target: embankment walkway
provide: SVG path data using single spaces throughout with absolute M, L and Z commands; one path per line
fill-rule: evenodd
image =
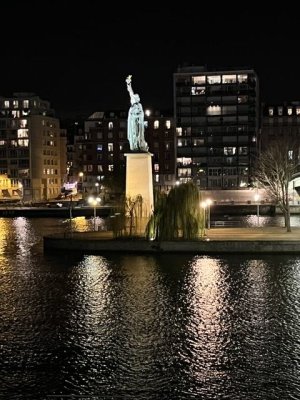
M 154 241 L 148 241 L 140 237 L 132 238 L 124 238 L 114 239 L 111 232 L 86 232 L 80 233 L 76 232 L 63 235 L 60 234 L 44 237 L 44 251 L 64 250 L 79 251 L 85 253 L 123 252 L 130 253 L 142 253 L 187 252 L 203 254 L 218 253 L 270 253 L 283 254 L 285 253 L 300 254 L 300 228 L 292 228 L 292 232 L 287 233 L 285 228 L 275 227 L 267 227 L 265 228 L 214 228 L 206 231 L 206 236 L 198 240 L 179 240 L 158 242 Z

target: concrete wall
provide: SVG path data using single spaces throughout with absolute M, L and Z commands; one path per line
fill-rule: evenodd
M 287 253 L 300 254 L 300 242 L 296 241 L 199 241 L 168 241 L 160 243 L 147 241 L 142 239 L 126 240 L 106 240 L 92 239 L 90 240 L 67 237 L 51 236 L 53 237 L 44 237 L 44 251 L 63 250 L 67 250 L 85 252 L 93 252 L 97 253 L 109 252 L 113 253 L 118 252 L 133 253 L 137 254 L 146 253 L 175 253 L 180 252 L 184 253 L 211 254 L 226 253 L 230 254 L 241 253 L 275 253 L 280 254 Z

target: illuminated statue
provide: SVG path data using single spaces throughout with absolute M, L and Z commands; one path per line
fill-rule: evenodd
M 139 151 L 148 152 L 148 146 L 145 140 L 144 135 L 144 114 L 139 95 L 134 93 L 131 84 L 131 80 L 132 76 L 130 74 L 126 79 L 127 89 L 129 93 L 130 97 L 131 106 L 128 113 L 127 136 L 130 146 L 130 150 L 135 151 Z

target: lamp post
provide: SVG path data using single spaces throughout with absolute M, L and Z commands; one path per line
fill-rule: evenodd
M 257 225 L 259 228 L 259 216 L 260 218 L 259 211 L 259 201 L 260 197 L 259 194 L 255 194 L 254 199 L 257 203 Z
M 94 209 L 94 231 L 96 231 L 96 216 L 97 218 L 96 212 L 96 208 L 99 203 L 100 205 L 100 201 L 101 201 L 99 197 L 96 197 L 96 198 L 92 196 L 91 195 L 88 199 L 88 203 L 92 205 Z
M 84 174 L 83 172 L 79 172 L 78 177 L 79 175 L 80 189 L 82 196 L 83 198 L 83 178 Z

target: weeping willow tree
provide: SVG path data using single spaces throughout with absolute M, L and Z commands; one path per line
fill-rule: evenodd
M 200 206 L 201 198 L 200 193 L 197 187 L 194 183 L 191 182 L 173 187 L 168 195 L 155 193 L 155 201 L 154 212 L 150 219 L 146 228 L 146 236 L 148 239 L 165 240 L 171 240 L 179 238 L 188 240 L 197 238 L 204 234 L 205 224 L 205 216 L 204 211 Z

